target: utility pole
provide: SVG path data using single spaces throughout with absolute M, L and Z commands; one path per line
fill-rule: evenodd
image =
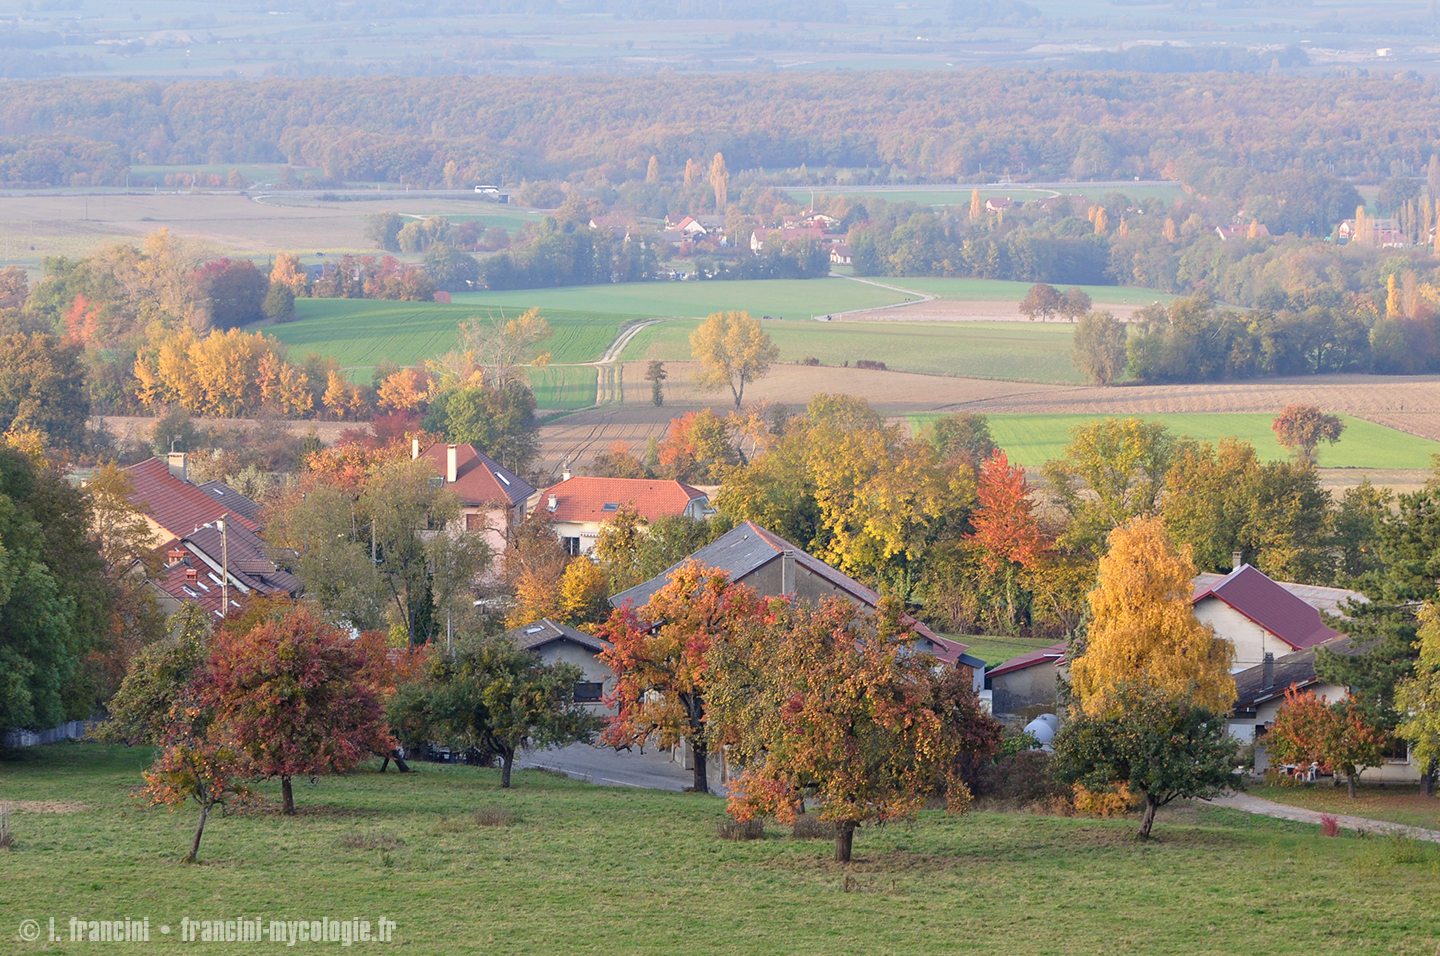
M 224 619 L 228 614 L 228 537 L 224 518 L 216 522 L 222 537 L 222 602 L 221 615 Z

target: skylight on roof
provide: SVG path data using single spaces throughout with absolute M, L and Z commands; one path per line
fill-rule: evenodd
M 528 635 L 537 633 L 541 632 L 545 629 L 543 625 L 531 627 L 526 629 L 525 633 Z
M 618 511 L 619 504 L 612 502 L 610 503 L 605 503 L 602 508 L 602 511 L 607 512 L 614 512 Z
M 503 483 L 508 486 L 512 483 L 506 478 L 504 474 L 499 472 L 495 472 L 495 476 Z

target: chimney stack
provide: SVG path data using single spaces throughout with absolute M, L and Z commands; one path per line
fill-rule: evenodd
M 446 480 L 448 484 L 456 483 L 458 470 L 458 446 L 454 444 L 447 445 L 447 465 Z
M 554 513 L 558 506 L 558 500 L 555 494 L 552 493 L 548 495 L 548 511 Z
M 187 453 L 181 452 L 169 452 L 167 460 L 167 466 L 171 475 L 182 481 L 188 481 L 187 474 L 187 461 L 188 457 Z
M 418 438 L 412 438 L 412 460 L 418 459 L 420 455 L 420 444 Z
M 1274 669 L 1275 657 L 1272 652 L 1266 652 L 1263 657 L 1262 668 L 1263 684 L 1263 688 L 1267 689 L 1273 687 L 1274 683 Z
M 781 596 L 788 596 L 794 594 L 795 584 L 795 566 L 794 551 L 789 549 L 781 551 Z
M 567 458 L 562 465 L 562 481 L 567 481 L 571 479 L 572 475 L 569 466 L 569 461 Z
M 1232 570 L 1239 570 L 1243 565 L 1242 554 L 1239 550 L 1232 552 Z

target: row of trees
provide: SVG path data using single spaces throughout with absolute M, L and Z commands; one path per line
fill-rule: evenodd
M 20 117 L 8 134 L 36 140 L 7 167 L 9 180 L 55 185 L 124 183 L 128 163 L 228 163 L 263 155 L 321 169 L 325 180 L 405 182 L 426 185 L 508 181 L 592 172 L 614 184 L 647 180 L 655 156 L 655 179 L 675 183 L 693 163 L 705 188 L 705 165 L 717 150 L 727 158 L 727 192 L 743 189 L 742 170 L 850 167 L 947 180 L 1009 169 L 1047 182 L 1059 179 L 1178 178 L 1208 196 L 1224 195 L 1237 178 L 1254 178 L 1254 170 L 1329 169 L 1383 180 L 1396 167 L 1420 170 L 1437 147 L 1430 126 L 1438 94 L 1416 78 L 1216 75 L 1199 92 L 1188 77 L 1061 71 L 1042 73 L 1003 70 L 972 74 L 962 88 L 925 73 L 843 77 L 654 75 L 625 77 L 603 86 L 572 76 L 323 79 L 180 83 L 160 87 L 135 79 L 94 86 L 81 80 L 14 84 L 6 90 L 6 113 Z

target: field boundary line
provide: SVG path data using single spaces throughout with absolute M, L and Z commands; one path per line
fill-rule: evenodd
M 832 272 L 831 277 L 840 278 L 908 295 L 919 296 L 918 301 L 908 301 L 861 309 L 827 313 L 831 320 L 837 317 L 859 316 L 865 314 L 913 306 L 937 300 L 939 296 L 874 281 L 860 277 L 840 275 Z

